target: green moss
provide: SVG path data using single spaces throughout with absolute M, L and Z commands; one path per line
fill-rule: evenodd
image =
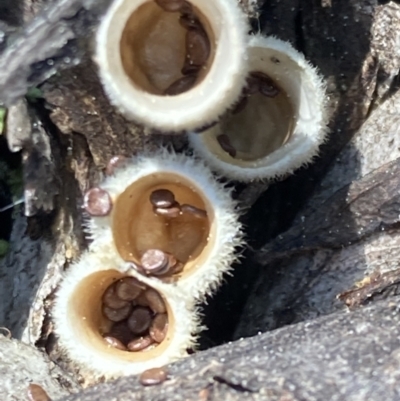
M 0 107 L 0 136 L 3 133 L 5 125 L 6 109 L 2 107 Z
M 37 101 L 38 99 L 43 98 L 43 93 L 39 88 L 35 87 L 31 88 L 30 88 L 26 94 L 26 97 L 28 101 L 33 102 Z
M 9 248 L 9 243 L 6 241 L 2 239 L 0 239 L 0 258 L 5 256 Z

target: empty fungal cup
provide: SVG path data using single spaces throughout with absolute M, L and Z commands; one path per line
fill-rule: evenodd
M 104 88 L 112 103 L 129 118 L 147 126 L 165 132 L 178 132 L 200 128 L 217 120 L 238 98 L 247 72 L 246 50 L 247 46 L 247 22 L 244 14 L 237 2 L 228 0 L 114 0 L 100 24 L 96 39 L 96 59 Z
M 315 69 L 305 60 L 304 56 L 295 50 L 289 43 L 274 38 L 257 35 L 251 38 L 249 46 L 249 74 L 240 99 L 223 118 L 219 123 L 200 134 L 189 133 L 190 144 L 197 153 L 206 160 L 214 170 L 227 177 L 241 181 L 248 181 L 256 179 L 272 179 L 284 176 L 312 160 L 326 136 L 325 90 L 322 80 Z

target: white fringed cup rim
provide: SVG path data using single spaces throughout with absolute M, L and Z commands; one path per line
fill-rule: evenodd
M 108 379 L 140 373 L 147 369 L 163 366 L 187 355 L 187 349 L 195 345 L 196 340 L 195 336 L 201 328 L 198 314 L 193 302 L 184 298 L 181 293 L 174 288 L 161 282 L 152 282 L 139 274 L 126 263 L 120 261 L 115 255 L 98 252 L 86 252 L 77 262 L 70 266 L 63 279 L 57 292 L 55 304 L 52 313 L 55 329 L 60 345 L 75 364 L 79 367 L 81 374 L 99 379 L 103 377 Z M 165 341 L 151 351 L 139 352 L 120 351 L 110 347 L 92 327 L 91 317 L 86 316 L 83 311 L 90 307 L 98 309 L 96 305 L 87 306 L 93 299 L 89 297 L 91 291 L 95 291 L 90 283 L 102 276 L 109 278 L 116 272 L 122 277 L 130 276 L 135 278 L 159 292 L 165 300 L 168 310 L 169 320 L 174 322 L 170 325 Z M 80 297 L 84 297 L 84 306 L 80 301 Z M 98 295 L 93 302 L 99 302 Z M 84 288 L 87 282 L 89 288 Z
M 205 144 L 205 138 L 215 132 L 215 126 L 200 134 L 189 133 L 189 144 L 199 156 L 203 158 L 212 169 L 222 175 L 238 181 L 267 180 L 266 181 L 287 176 L 302 166 L 312 162 L 313 158 L 317 155 L 321 144 L 325 141 L 328 132 L 327 127 L 327 119 L 325 85 L 323 80 L 315 68 L 309 64 L 302 54 L 295 50 L 289 43 L 273 37 L 265 37 L 261 35 L 256 35 L 251 37 L 249 45 L 251 49 L 249 53 L 250 61 L 250 71 L 260 71 L 265 73 L 269 76 L 286 92 L 294 107 L 295 117 L 295 125 L 290 138 L 286 143 L 266 156 L 253 161 L 242 161 L 235 163 L 235 159 L 227 155 L 218 156 Z M 278 64 L 274 62 L 274 58 L 279 60 Z
M 237 252 L 243 244 L 243 234 L 236 202 L 231 197 L 231 189 L 225 185 L 218 182 L 209 168 L 205 166 L 204 162 L 187 155 L 162 148 L 155 152 L 145 152 L 127 160 L 121 168 L 117 169 L 114 175 L 107 178 L 99 187 L 109 192 L 114 205 L 118 198 L 127 188 L 137 181 L 153 174 L 171 174 L 189 184 L 208 206 L 208 214 L 213 216 L 210 228 L 209 243 L 204 251 L 206 255 L 199 258 L 203 261 L 181 275 L 173 284 L 190 298 L 197 299 L 203 299 L 218 287 L 225 273 L 229 272 L 233 264 L 238 258 Z M 90 217 L 86 223 L 86 231 L 89 238 L 93 241 L 90 247 L 93 251 L 109 253 L 121 257 L 114 241 L 113 232 L 113 213 L 107 216 L 101 217 Z M 160 281 L 158 277 L 151 277 L 152 281 Z
M 95 58 L 99 68 L 100 77 L 105 90 L 112 104 L 128 118 L 151 128 L 167 132 L 179 132 L 196 129 L 218 120 L 221 115 L 235 102 L 240 95 L 243 84 L 248 71 L 247 64 L 248 25 L 246 16 L 239 5 L 235 1 L 227 0 L 190 0 L 191 4 L 199 9 L 208 20 L 215 34 L 217 43 L 214 59 L 207 76 L 191 90 L 175 96 L 163 96 L 151 94 L 135 86 L 125 72 L 119 52 L 123 29 L 132 13 L 148 0 L 115 0 L 110 7 L 103 18 L 97 32 Z

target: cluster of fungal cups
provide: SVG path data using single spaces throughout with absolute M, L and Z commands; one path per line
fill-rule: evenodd
M 96 59 L 104 89 L 111 102 L 129 118 L 161 133 L 188 135 L 190 147 L 215 171 L 226 177 L 239 181 L 268 180 L 283 177 L 313 160 L 327 133 L 327 124 L 325 86 L 316 69 L 309 64 L 302 55 L 288 43 L 273 37 L 250 35 L 246 17 L 236 0 L 114 0 L 99 29 L 96 44 Z
M 316 70 L 290 44 L 272 37 L 248 36 L 247 19 L 236 0 L 114 0 L 99 26 L 95 54 L 105 91 L 114 105 L 129 118 L 159 132 L 187 134 L 195 157 L 161 149 L 157 152 L 141 154 L 130 159 L 116 157 L 111 160 L 103 183 L 85 193 L 84 208 L 88 214 L 87 231 L 92 241 L 89 249 L 68 271 L 60 287 L 53 314 L 59 339 L 72 360 L 87 374 L 106 378 L 136 373 L 165 364 L 185 355 L 193 346 L 200 327 L 196 304 L 218 286 L 224 274 L 236 259 L 236 251 L 243 241 L 235 203 L 230 196 L 230 190 L 219 182 L 212 171 L 234 180 L 272 179 L 286 175 L 313 159 L 326 135 L 326 122 L 324 85 Z
M 103 182 L 85 193 L 83 206 L 88 216 L 86 229 L 92 241 L 88 251 L 83 254 L 79 261 L 70 266 L 59 288 L 53 314 L 60 343 L 85 375 L 108 378 L 137 373 L 166 364 L 185 355 L 195 344 L 196 336 L 200 329 L 197 307 L 198 301 L 215 288 L 235 260 L 238 247 L 242 245 L 242 234 L 235 203 L 228 188 L 218 182 L 210 170 L 201 161 L 187 155 L 161 149 L 160 151 L 128 158 L 112 158 Z

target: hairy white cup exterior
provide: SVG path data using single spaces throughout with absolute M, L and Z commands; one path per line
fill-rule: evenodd
M 57 294 L 56 302 L 52 312 L 56 332 L 60 344 L 69 357 L 79 368 L 82 375 L 93 380 L 103 377 L 107 379 L 140 373 L 147 369 L 162 366 L 187 355 L 187 349 L 195 345 L 195 334 L 199 331 L 200 327 L 196 310 L 191 300 L 184 299 L 175 289 L 161 282 L 151 282 L 150 287 L 155 289 L 163 296 L 167 303 L 170 326 L 166 339 L 157 347 L 150 351 L 137 353 L 117 350 L 108 346 L 94 326 L 92 315 L 96 314 L 100 309 L 99 303 L 106 278 L 113 276 L 113 272 L 120 272 L 121 277 L 131 276 L 137 278 L 145 284 L 150 284 L 148 279 L 142 276 L 121 261 L 117 262 L 114 255 L 98 252 L 86 252 L 80 260 L 71 266 L 66 274 Z M 100 289 L 96 288 L 98 284 Z
M 124 70 L 120 52 L 120 44 L 124 29 L 131 15 L 135 13 L 148 0 L 115 0 L 110 6 L 99 27 L 96 39 L 96 52 L 95 57 L 104 89 L 110 100 L 126 117 L 148 127 L 167 132 L 180 132 L 199 128 L 217 120 L 238 98 L 247 73 L 247 60 L 248 28 L 247 19 L 242 9 L 236 1 L 228 0 L 192 0 L 189 2 L 199 10 L 207 21 L 214 35 L 212 43 L 215 49 L 212 63 L 205 78 L 191 89 L 179 95 L 173 96 L 164 96 L 150 93 L 135 85 Z
M 309 64 L 302 54 L 295 50 L 290 43 L 271 37 L 256 35 L 251 37 L 249 55 L 250 71 L 259 71 L 269 76 L 286 95 L 293 108 L 293 129 L 287 141 L 281 146 L 264 156 L 253 160 L 242 160 L 230 156 L 222 151 L 215 138 L 219 134 L 230 134 L 224 130 L 223 122 L 201 134 L 189 133 L 189 139 L 190 144 L 197 154 L 203 158 L 215 171 L 224 176 L 240 181 L 263 180 L 271 180 L 284 177 L 292 173 L 300 167 L 312 162 L 327 135 L 327 121 L 325 85 L 317 70 Z M 260 120 L 255 119 L 247 122 L 249 126 L 253 124 L 260 124 Z M 247 132 L 243 132 L 239 134 L 246 138 Z M 271 127 L 264 127 L 266 132 Z
M 183 275 L 175 285 L 190 298 L 201 298 L 208 294 L 218 287 L 224 275 L 237 259 L 236 251 L 243 243 L 242 228 L 236 203 L 232 198 L 230 188 L 218 182 L 211 171 L 203 162 L 185 154 L 179 154 L 162 148 L 158 153 L 144 153 L 134 157 L 118 170 L 114 176 L 106 178 L 100 187 L 108 192 L 114 201 L 122 194 L 127 187 L 139 180 L 157 173 L 171 173 L 176 181 L 182 179 L 189 184 L 200 196 L 206 205 L 208 214 L 212 220 L 207 246 L 199 264 L 195 264 L 189 272 Z M 104 252 L 119 255 L 113 237 L 112 228 L 113 212 L 109 216 L 89 218 L 86 228 L 88 235 L 92 240 L 91 249 L 97 252 Z

